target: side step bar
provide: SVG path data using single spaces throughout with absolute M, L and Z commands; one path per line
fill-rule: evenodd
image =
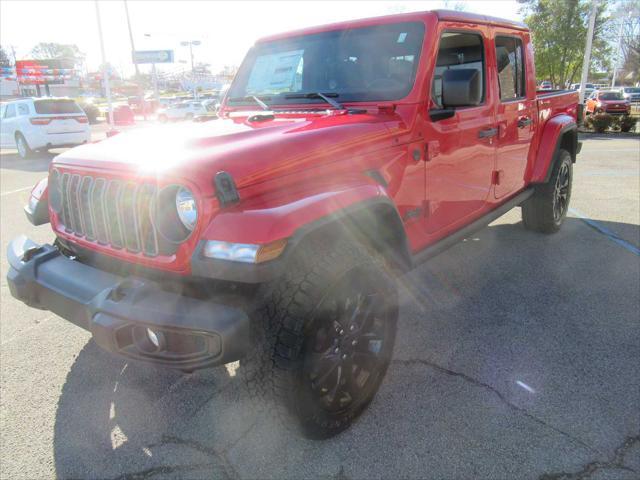
M 414 267 L 438 255 L 459 242 L 485 227 L 495 220 L 514 208 L 520 205 L 530 197 L 534 192 L 534 188 L 529 188 L 473 222 L 452 234 L 427 247 L 423 250 L 417 253 L 412 256 L 412 262 Z

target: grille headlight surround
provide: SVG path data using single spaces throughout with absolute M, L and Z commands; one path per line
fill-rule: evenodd
M 189 189 L 181 185 L 173 184 L 164 187 L 159 192 L 153 203 L 153 211 L 152 215 L 153 223 L 159 234 L 167 241 L 174 244 L 179 244 L 187 240 L 193 232 L 198 220 L 197 203 L 193 194 Z
M 48 183 L 48 192 L 49 204 L 54 211 L 58 214 L 62 211 L 62 197 L 61 176 L 60 172 L 56 169 L 52 169 L 49 176 Z

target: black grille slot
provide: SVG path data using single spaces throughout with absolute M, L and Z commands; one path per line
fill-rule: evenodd
M 106 193 L 104 202 L 106 219 L 111 245 L 116 248 L 123 248 L 123 238 L 120 223 L 119 204 L 121 189 L 121 183 L 117 181 L 113 180 L 109 182 Z
M 105 244 L 109 244 L 109 239 L 104 210 L 104 200 L 106 185 L 106 179 L 99 178 L 94 181 L 94 186 L 91 193 L 91 201 L 92 209 L 95 231 L 95 235 L 98 242 Z
M 88 240 L 95 240 L 95 235 L 94 224 L 92 216 L 91 193 L 93 182 L 93 177 L 84 176 L 80 184 L 79 201 L 80 209 L 80 213 L 84 228 L 85 235 Z
M 67 197 L 68 197 L 70 216 L 70 225 L 73 232 L 80 236 L 83 235 L 83 229 L 80 216 L 79 199 L 80 175 L 72 175 L 69 184 Z
M 136 197 L 138 186 L 132 183 L 127 183 L 123 188 L 120 199 L 119 210 L 121 214 L 121 223 L 123 231 L 125 244 L 126 248 L 134 253 L 140 251 L 140 243 L 138 237 L 137 220 Z
M 137 201 L 137 217 L 139 236 L 143 252 L 148 255 L 153 256 L 158 254 L 158 242 L 156 234 L 151 218 L 151 206 L 156 193 L 156 188 L 150 184 L 143 184 L 138 192 Z
M 70 216 L 68 196 L 68 192 L 70 175 L 66 172 L 62 177 L 61 185 L 62 199 L 62 206 L 63 204 L 62 213 L 62 222 L 65 227 L 65 230 L 71 232 L 72 228 L 70 221 Z
M 125 248 L 133 253 L 141 252 L 148 256 L 164 255 L 166 248 L 159 246 L 159 238 L 152 219 L 152 208 L 157 192 L 157 187 L 151 183 L 138 184 L 131 182 L 125 182 L 75 174 L 64 173 L 60 178 L 60 186 L 62 197 L 62 207 L 60 213 L 60 220 L 66 231 L 93 241 L 116 248 Z

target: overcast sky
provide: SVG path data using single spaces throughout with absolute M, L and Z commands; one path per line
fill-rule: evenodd
M 142 1 L 128 0 L 136 50 L 174 49 L 176 60 L 188 60 L 188 49 L 179 45 L 182 40 L 199 40 L 203 43 L 194 50 L 196 62 L 210 63 L 213 71 L 217 71 L 225 65 L 238 65 L 246 52 L 257 38 L 270 34 L 310 26 L 358 18 L 465 5 L 465 11 L 519 20 L 518 5 L 515 0 L 383 1 Z M 88 69 L 95 70 L 101 62 L 94 0 L 58 1 L 0 0 L 0 44 L 11 53 L 10 46 L 14 46 L 18 60 L 28 58 L 30 50 L 39 42 L 75 43 L 87 56 Z M 100 1 L 107 60 L 126 75 L 132 74 L 131 51 L 123 0 Z

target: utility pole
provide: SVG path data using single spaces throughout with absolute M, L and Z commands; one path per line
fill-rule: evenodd
M 127 0 L 123 0 L 124 4 L 127 22 L 132 54 L 132 60 L 134 60 L 135 51 L 134 41 L 130 19 L 127 2 Z M 136 76 L 137 78 L 139 75 L 139 69 L 138 64 L 134 61 L 134 65 Z
M 189 41 L 182 41 L 180 46 L 189 46 L 191 65 L 191 77 L 193 85 L 193 91 L 194 99 L 198 99 L 197 89 L 196 82 L 195 68 L 194 63 L 193 46 L 199 46 L 202 42 L 198 40 L 191 40 Z
M 111 130 L 112 132 L 114 129 L 113 106 L 111 96 L 109 74 L 104 45 L 103 35 L 101 22 L 100 11 L 98 0 L 94 0 L 95 5 L 101 51 L 102 61 L 102 67 L 103 77 L 105 84 L 105 89 L 108 105 L 108 113 Z
M 585 83 L 587 82 L 590 65 L 593 37 L 598 4 L 597 0 L 592 0 L 586 43 L 585 52 L 583 62 L 581 78 L 579 94 L 579 103 L 581 106 L 584 102 L 584 97 Z
M 14 70 L 16 74 L 16 82 L 18 86 L 18 93 L 21 97 L 23 95 L 19 79 L 19 76 L 17 66 L 17 61 L 16 57 L 15 48 L 12 44 L 10 46 L 12 53 L 14 64 Z

